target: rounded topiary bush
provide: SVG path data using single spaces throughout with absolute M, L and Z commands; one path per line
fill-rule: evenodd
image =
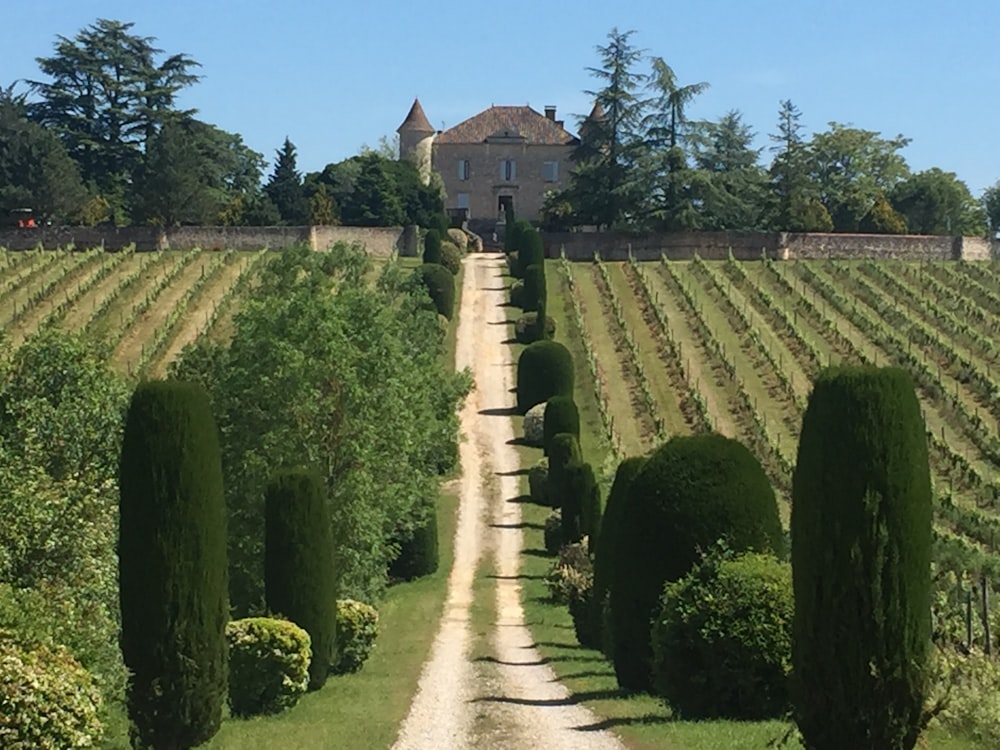
M 443 242 L 441 248 L 440 259 L 439 263 L 446 268 L 454 275 L 458 275 L 461 269 L 462 258 L 462 254 L 458 247 L 450 242 Z
M 627 690 L 650 690 L 651 682 L 650 620 L 655 611 L 665 584 L 683 577 L 698 562 L 700 554 L 722 540 L 735 552 L 751 551 L 783 553 L 784 537 L 774 493 L 761 465 L 745 446 L 737 441 L 715 434 L 675 437 L 651 453 L 630 484 L 627 500 L 617 519 L 611 578 L 611 596 L 615 669 L 620 685 Z
M 515 280 L 511 286 L 510 291 L 510 302 L 512 306 L 519 307 L 523 307 L 524 293 L 524 282 L 521 280 Z
M 568 489 L 567 470 L 569 466 L 582 462 L 582 454 L 577 437 L 568 433 L 558 435 L 553 438 L 548 461 L 548 473 L 547 492 L 550 504 L 557 508 L 562 508 L 564 504 L 564 497 Z
M 442 264 L 442 239 L 438 229 L 429 229 L 425 235 L 424 246 L 424 252 L 422 257 L 423 263 L 436 264 Z
M 599 536 L 601 515 L 601 497 L 594 472 L 590 464 L 582 461 L 573 461 L 565 469 L 565 489 L 562 494 L 561 510 L 563 523 L 563 538 L 566 543 L 578 541 L 582 536 L 587 536 L 592 540 Z
M 545 404 L 537 404 L 526 412 L 523 423 L 524 441 L 525 444 L 532 447 L 541 447 L 543 442 L 543 428 Z
M 579 441 L 580 433 L 580 421 L 579 412 L 572 395 L 556 395 L 547 400 L 544 413 L 543 436 L 543 446 L 545 455 L 548 456 L 551 442 L 555 435 L 562 433 L 575 435 Z
M 439 314 L 451 320 L 453 312 L 455 297 L 455 283 L 453 274 L 444 266 L 434 263 L 424 263 L 414 271 L 415 276 L 418 281 L 428 292 Z
M 563 545 L 561 511 L 555 510 L 545 519 L 543 534 L 544 544 L 546 552 L 552 555 L 556 555 Z
M 766 554 L 749 553 L 730 559 L 710 557 L 678 581 L 667 585 L 652 625 L 653 681 L 657 691 L 685 719 L 727 718 L 741 720 L 759 720 L 784 716 L 789 706 L 788 676 L 791 665 L 791 625 L 794 609 L 790 565 Z
M 543 403 L 553 396 L 560 395 L 572 396 L 574 385 L 574 370 L 572 356 L 566 347 L 558 342 L 548 340 L 531 343 L 523 350 L 518 360 L 517 375 L 517 409 L 522 414 L 537 404 Z
M 525 312 L 534 312 L 538 310 L 540 301 L 546 296 L 546 292 L 544 266 L 539 264 L 528 265 L 524 270 L 524 280 L 523 278 L 524 289 L 522 301 L 522 307 Z
M 375 607 L 363 602 L 347 599 L 337 601 L 338 661 L 333 671 L 338 674 L 353 673 L 359 671 L 374 649 L 378 633 L 379 616 Z
M 291 621 L 275 618 L 256 617 L 232 621 L 226 627 L 230 658 L 229 685 L 229 704 L 232 715 L 242 717 L 279 713 L 295 705 L 310 683 L 311 642 L 308 632 Z
M 795 718 L 807 744 L 820 750 L 837 747 L 913 748 L 924 722 L 931 638 L 932 493 L 924 423 L 910 375 L 898 368 L 845 367 L 828 369 L 817 378 L 804 415 L 792 488 L 791 536 L 794 595 L 792 700 Z
M 27 748 L 43 750 L 99 746 L 104 731 L 100 718 L 102 703 L 101 694 L 90 675 L 64 647 L 20 642 L 14 633 L 0 630 L 0 746 L 7 748 Z
M 458 248 L 461 253 L 464 254 L 469 250 L 469 238 L 464 230 L 457 228 L 449 228 L 447 232 L 447 239 Z
M 270 482 L 265 493 L 265 596 L 269 611 L 293 621 L 309 633 L 311 645 L 310 674 L 310 689 L 319 689 L 325 682 L 330 667 L 336 658 L 336 631 L 334 551 L 331 522 L 328 513 L 325 487 L 317 471 L 304 469 L 280 471 Z
M 549 505 L 550 503 L 548 492 L 548 465 L 546 461 L 541 461 L 529 468 L 528 475 L 529 491 L 532 502 L 539 505 Z
M 518 343 L 529 344 L 542 340 L 549 340 L 554 338 L 556 327 L 554 319 L 549 316 L 545 315 L 545 327 L 544 336 L 540 336 L 540 332 L 537 325 L 538 321 L 538 312 L 530 312 L 523 315 L 519 316 L 515 324 L 515 338 Z
M 394 578 L 409 581 L 436 572 L 439 564 L 439 544 L 437 510 L 435 503 L 429 502 L 426 509 L 426 517 L 409 533 L 400 540 L 400 551 L 390 566 L 389 573 Z

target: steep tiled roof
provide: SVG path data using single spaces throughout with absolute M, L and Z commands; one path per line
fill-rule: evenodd
M 491 106 L 491 107 L 443 132 L 437 136 L 436 142 L 453 144 L 485 142 L 491 135 L 505 132 L 522 136 L 528 144 L 561 145 L 571 145 L 577 143 L 577 139 L 555 120 L 551 120 L 528 106 Z
M 418 99 L 416 97 L 407 116 L 397 130 L 397 132 L 407 130 L 411 131 L 431 133 L 435 132 L 434 128 L 430 123 Z

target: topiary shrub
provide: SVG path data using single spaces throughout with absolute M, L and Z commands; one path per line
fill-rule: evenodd
M 555 510 L 545 519 L 543 535 L 545 550 L 552 555 L 556 555 L 563 546 L 562 528 L 561 511 Z
M 526 277 L 527 269 L 531 266 L 544 264 L 544 245 L 540 234 L 536 229 L 532 228 L 522 233 L 519 238 L 520 244 L 518 248 L 520 263 Z
M 928 691 L 928 660 L 931 641 L 930 586 L 932 497 L 924 423 L 910 376 L 902 368 L 844 368 L 828 369 L 817 378 L 804 415 L 792 490 L 792 559 L 795 602 L 792 694 L 795 718 L 807 745 L 817 748 L 912 748 L 927 719 L 924 706 Z
M 458 248 L 461 253 L 464 254 L 468 251 L 469 242 L 469 238 L 464 230 L 457 228 L 449 228 L 447 232 L 447 239 Z
M 574 629 L 578 642 L 585 647 L 595 648 L 597 644 L 597 633 L 591 628 L 588 615 L 591 605 L 593 575 L 587 537 L 583 537 L 579 542 L 564 545 L 559 552 L 559 559 L 553 566 L 546 580 L 552 600 L 567 605 L 574 623 Z
M 376 608 L 366 603 L 348 599 L 337 601 L 338 661 L 333 670 L 338 674 L 353 673 L 359 671 L 374 649 L 378 633 L 379 616 Z
M 645 464 L 646 457 L 630 457 L 623 460 L 618 466 L 605 506 L 598 543 L 594 545 L 594 584 L 592 616 L 595 628 L 601 632 L 601 643 L 606 656 L 612 658 L 613 648 L 604 648 L 611 645 L 610 630 L 605 624 L 609 622 L 610 584 L 614 561 L 613 551 L 616 547 L 616 534 L 626 503 L 632 481 Z
M 548 465 L 546 461 L 541 461 L 529 468 L 528 477 L 529 491 L 532 502 L 539 505 L 550 505 L 548 490 Z
M 547 493 L 551 506 L 562 509 L 564 503 L 563 499 L 567 489 L 567 480 L 566 475 L 568 466 L 582 462 L 582 455 L 578 439 L 574 435 L 566 433 L 558 435 L 553 438 L 548 461 L 548 474 Z
M 537 404 L 525 413 L 523 423 L 524 443 L 531 447 L 541 447 L 543 440 L 543 425 L 545 404 Z
M 318 689 L 324 684 L 331 664 L 336 660 L 336 613 L 335 606 L 336 586 L 332 530 L 323 482 L 317 472 L 305 469 L 295 469 L 279 472 L 265 490 L 265 556 L 264 573 L 265 593 L 268 610 L 294 622 L 309 633 L 311 645 L 310 674 L 310 689 Z
M 517 406 L 519 413 L 524 414 L 528 409 L 557 395 L 572 395 L 574 386 L 574 370 L 572 356 L 566 347 L 558 342 L 548 340 L 531 343 L 519 355 L 517 370 Z
M 783 553 L 784 538 L 773 490 L 759 462 L 740 442 L 715 434 L 675 437 L 653 452 L 631 482 L 625 504 L 617 518 L 611 579 L 611 603 L 614 638 L 614 665 L 619 684 L 627 690 L 648 691 L 651 687 L 650 623 L 665 584 L 683 577 L 698 560 L 702 551 L 712 548 L 721 538 L 735 552 L 751 551 Z
M 408 581 L 437 572 L 439 564 L 439 544 L 437 511 L 436 504 L 429 502 L 426 509 L 426 518 L 407 535 L 400 540 L 400 551 L 390 567 L 389 574 L 394 578 Z
M 545 327 L 544 336 L 540 336 L 537 326 L 538 315 L 535 311 L 519 316 L 515 324 L 515 338 L 519 343 L 530 344 L 536 341 L 547 340 L 554 338 L 556 326 L 553 318 L 545 316 Z
M 126 419 L 119 469 L 119 585 L 122 658 L 132 674 L 128 692 L 129 711 L 138 743 L 158 747 L 194 747 L 206 741 L 218 731 L 226 693 L 227 661 L 225 626 L 228 619 L 226 514 L 218 434 L 206 391 L 200 386 L 179 381 L 147 381 L 139 384 L 133 393 Z
M 424 244 L 424 252 L 422 258 L 424 264 L 442 264 L 442 240 L 441 235 L 437 229 L 429 229 L 425 235 Z
M 579 441 L 580 433 L 580 421 L 579 412 L 572 395 L 556 395 L 547 400 L 544 413 L 543 434 L 543 442 L 544 454 L 548 457 L 551 442 L 556 435 L 561 433 L 575 435 Z
M 231 621 L 226 628 L 230 659 L 229 684 L 229 706 L 233 716 L 244 717 L 279 713 L 295 705 L 310 683 L 311 642 L 308 632 L 291 621 L 274 618 L 257 617 Z
M 456 245 L 450 242 L 444 242 L 441 247 L 440 258 L 440 264 L 449 270 L 450 273 L 454 276 L 458 275 L 461 269 L 462 258 L 462 254 Z
M 525 312 L 536 312 L 542 299 L 546 297 L 544 266 L 539 264 L 534 264 L 525 267 L 523 280 L 524 288 L 522 303 L 522 307 Z
M 519 307 L 523 307 L 524 291 L 524 282 L 521 280 L 515 280 L 510 289 L 510 302 L 512 306 Z
M 658 693 L 686 720 L 717 718 L 756 720 L 781 717 L 789 707 L 788 675 L 791 667 L 791 625 L 794 609 L 790 566 L 768 554 L 750 553 L 727 559 L 718 554 L 710 557 L 677 582 L 667 584 L 652 625 L 653 681 Z
M 561 511 L 563 523 L 563 542 L 575 542 L 585 535 L 592 539 L 596 538 L 600 528 L 601 498 L 595 475 L 590 464 L 580 461 L 574 461 L 566 466 L 564 477 L 565 487 L 561 497 Z
M 426 288 L 438 312 L 449 320 L 452 318 L 455 298 L 455 286 L 454 277 L 448 269 L 439 264 L 424 263 L 413 272 L 419 284 Z
M 46 750 L 98 746 L 104 731 L 99 716 L 102 706 L 101 695 L 91 676 L 64 647 L 39 643 L 22 643 L 13 632 L 0 630 L 0 747 Z

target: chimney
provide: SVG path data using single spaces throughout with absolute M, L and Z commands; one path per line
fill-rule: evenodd
M 555 121 L 556 110 L 556 106 L 552 105 L 548 105 L 544 107 L 545 117 L 551 121 Z

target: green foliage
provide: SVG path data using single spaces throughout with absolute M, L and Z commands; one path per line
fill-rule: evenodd
M 389 569 L 390 575 L 395 578 L 409 581 L 436 572 L 439 564 L 439 546 L 437 508 L 436 503 L 430 501 L 425 508 L 425 518 L 406 536 L 400 542 L 399 554 L 393 561 Z
M 455 289 L 454 277 L 448 269 L 439 264 L 425 262 L 414 271 L 414 277 L 427 291 L 438 313 L 450 320 L 454 311 Z
M 465 255 L 469 249 L 469 237 L 464 230 L 456 228 L 448 228 L 446 235 L 446 240 L 452 242 L 459 251 L 461 255 Z
M 431 229 L 427 231 L 424 240 L 424 250 L 422 258 L 424 263 L 441 264 L 442 257 L 441 252 L 442 242 L 441 237 L 437 229 Z
M 608 606 L 613 567 L 615 562 L 614 551 L 617 547 L 616 534 L 626 507 L 632 481 L 645 464 L 645 457 L 630 457 L 623 460 L 618 467 L 608 495 L 602 520 L 600 534 L 594 545 L 594 578 L 591 616 L 594 628 L 602 633 L 602 648 L 605 643 L 611 644 L 610 633 L 605 631 L 605 611 Z M 608 649 L 606 655 L 612 657 L 612 649 Z
M 582 454 L 578 438 L 569 433 L 555 435 L 551 441 L 548 459 L 547 496 L 551 505 L 561 509 L 564 504 L 564 499 L 568 489 L 567 470 L 569 466 L 582 463 Z
M 556 555 L 563 546 L 561 512 L 555 509 L 546 519 L 544 524 L 543 535 L 544 546 L 547 553 L 551 555 Z
M 507 222 L 504 243 L 504 247 L 505 253 L 509 255 L 519 251 L 522 245 L 522 236 L 533 229 L 530 223 L 527 220 L 522 219 Z
M 951 648 L 937 649 L 932 654 L 933 666 L 936 676 L 932 697 L 933 704 L 941 703 L 942 710 L 933 720 L 951 733 L 981 743 L 985 747 L 996 747 L 1000 741 L 1000 666 L 995 657 L 989 656 L 976 649 L 966 654 Z
M 564 544 L 559 551 L 559 559 L 553 565 L 546 579 L 546 584 L 553 602 L 567 604 L 573 619 L 575 633 L 580 644 L 590 648 L 596 647 L 598 634 L 591 627 L 587 615 L 591 606 L 593 575 L 591 559 L 587 536 L 577 542 Z
M 515 338 L 519 343 L 530 344 L 537 341 L 550 340 L 554 337 L 556 328 L 554 318 L 544 315 L 546 325 L 544 336 L 540 336 L 537 325 L 538 319 L 538 313 L 534 312 L 530 312 L 518 317 L 515 323 Z
M 571 462 L 565 469 L 564 478 L 565 484 L 561 499 L 561 510 L 563 526 L 563 539 L 565 543 L 578 541 L 584 535 L 593 540 L 599 537 L 602 509 L 600 491 L 591 464 L 582 462 Z
M 544 402 L 556 395 L 572 395 L 574 384 L 574 372 L 572 356 L 563 344 L 549 340 L 531 343 L 519 355 L 517 370 L 517 409 L 522 414 L 535 405 Z
M 336 604 L 337 608 L 338 648 L 339 657 L 333 671 L 338 674 L 353 673 L 359 671 L 374 649 L 378 633 L 379 620 L 378 611 L 372 606 L 363 602 L 351 600 L 338 600 Z
M 253 297 L 243 300 L 231 342 L 223 348 L 204 342 L 185 352 L 174 371 L 181 377 L 198 380 L 210 389 L 222 436 L 230 535 L 231 594 L 237 614 L 263 613 L 263 492 L 276 466 L 307 463 L 322 471 L 333 528 L 339 596 L 377 602 L 387 585 L 387 568 L 398 551 L 397 540 L 425 521 L 425 504 L 438 497 L 438 476 L 457 465 L 457 408 L 470 386 L 469 373 L 455 373 L 444 366 L 445 335 L 424 291 L 398 263 L 389 263 L 373 287 L 370 278 L 371 261 L 362 248 L 340 244 L 321 254 L 297 247 L 276 255 L 261 272 Z
M 15 749 L 60 750 L 98 745 L 104 730 L 100 720 L 101 695 L 88 672 L 74 659 L 68 650 L 60 646 L 25 642 L 9 631 L 0 630 L 0 746 Z
M 981 204 L 986 217 L 990 237 L 995 238 L 1000 232 L 1000 181 L 986 189 L 981 198 Z
M 119 587 L 121 614 L 121 645 L 123 658 L 132 675 L 128 694 L 129 710 L 139 741 L 156 746 L 196 746 L 218 732 L 226 689 L 226 645 L 224 631 L 228 616 L 225 506 L 218 434 L 206 392 L 198 385 L 177 381 L 150 381 L 139 384 L 132 395 L 125 426 L 120 465 Z
M 308 632 L 311 645 L 309 689 L 318 689 L 325 683 L 329 668 L 336 660 L 336 579 L 333 564 L 334 551 L 331 527 L 322 480 L 316 471 L 295 468 L 277 473 L 265 492 L 265 555 L 264 574 L 266 603 L 269 612 L 285 617 Z
M 513 306 L 523 308 L 524 300 L 524 282 L 521 280 L 515 280 L 511 286 L 510 291 L 510 304 Z
M 539 264 L 532 264 L 524 267 L 524 288 L 522 300 L 522 307 L 525 312 L 536 312 L 540 302 L 544 299 L 546 294 L 545 279 L 545 270 L 543 265 Z
M 225 630 L 229 648 L 229 707 L 233 716 L 246 717 L 279 713 L 293 707 L 310 684 L 311 643 L 309 634 L 305 629 L 288 620 L 258 617 L 229 622 Z
M 544 412 L 545 408 L 545 404 L 535 404 L 524 416 L 523 424 L 524 442 L 525 444 L 532 447 L 541 447 L 543 442 Z
M 544 413 L 543 436 L 544 453 L 548 457 L 552 441 L 557 434 L 573 434 L 579 441 L 580 433 L 580 418 L 578 409 L 572 395 L 571 394 L 554 396 L 547 400 Z
M 791 522 L 795 615 L 793 629 L 793 700 L 796 722 L 811 747 L 912 748 L 925 722 L 931 625 L 930 577 L 932 500 L 927 448 L 921 409 L 908 373 L 898 368 L 844 368 L 828 369 L 817 378 L 804 417 L 792 487 L 793 507 Z
M 794 608 L 790 566 L 769 555 L 751 553 L 728 559 L 712 555 L 679 581 L 667 584 L 652 624 L 653 683 L 672 709 L 687 720 L 717 718 L 756 720 L 781 717 L 789 709 L 788 676 L 791 665 L 791 626 Z
M 529 468 L 528 475 L 529 491 L 532 502 L 541 505 L 549 505 L 548 484 L 548 464 L 544 461 L 540 461 Z
M 889 197 L 893 206 L 904 218 L 905 223 L 911 233 L 918 234 L 984 236 L 987 224 L 983 208 L 972 196 L 967 185 L 953 173 L 933 168 L 908 177 L 893 188 Z
M 650 622 L 665 584 L 680 579 L 697 563 L 701 554 L 722 539 L 735 553 L 750 550 L 783 554 L 784 538 L 773 491 L 761 464 L 740 442 L 715 434 L 674 437 L 651 454 L 630 484 L 624 508 L 619 511 L 613 556 L 611 591 L 615 669 L 620 685 L 627 690 L 649 690 L 651 686 Z
M 462 258 L 462 252 L 454 243 L 447 241 L 442 243 L 440 263 L 450 271 L 453 275 L 457 276 L 461 270 Z
M 527 289 L 528 284 L 527 277 L 530 266 L 544 266 L 545 255 L 542 237 L 538 230 L 531 227 L 522 230 L 519 234 L 519 244 L 518 248 L 519 262 L 525 276 Z M 544 267 L 542 270 L 544 275 Z
M 884 194 L 880 193 L 869 211 L 862 219 L 859 226 L 859 231 L 863 232 L 885 234 L 905 234 L 907 230 L 906 220 L 893 208 Z
M 264 191 L 278 210 L 283 224 L 296 226 L 308 224 L 310 216 L 310 205 L 303 187 L 302 175 L 297 168 L 297 157 L 294 145 L 287 136 L 282 146 L 276 153 L 275 165 L 272 173 L 264 187 Z

